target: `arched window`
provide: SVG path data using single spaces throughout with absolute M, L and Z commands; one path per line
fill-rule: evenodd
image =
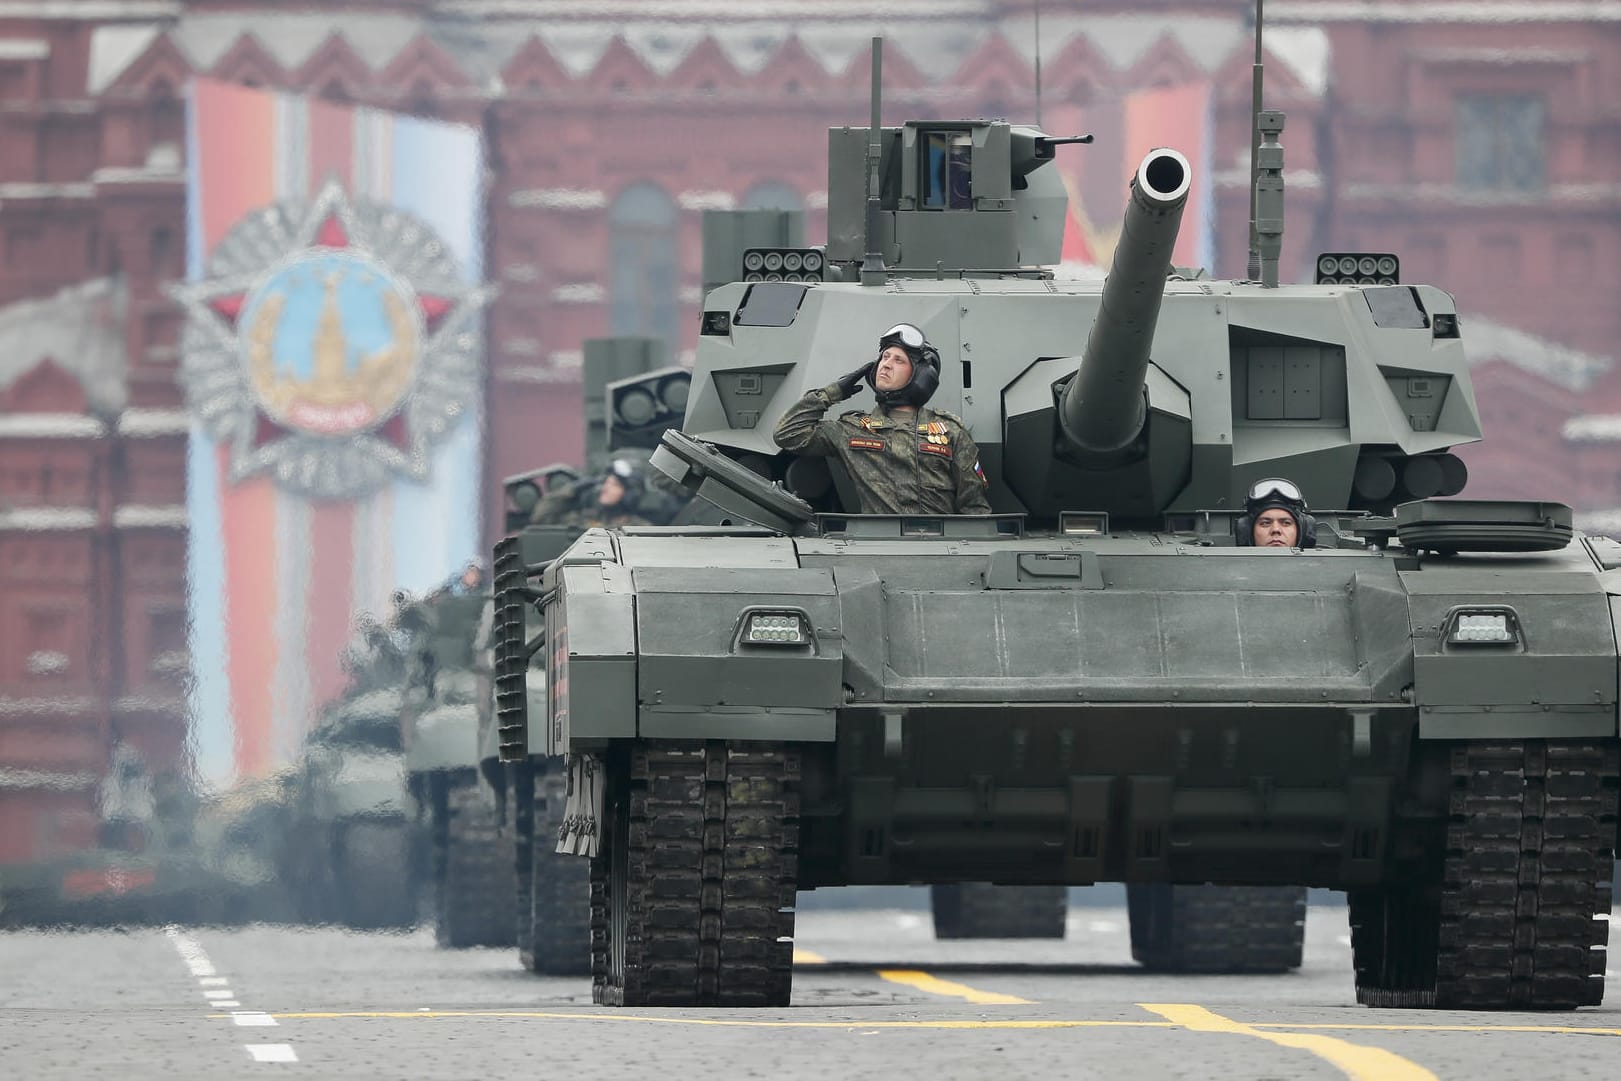
M 615 335 L 645 335 L 664 339 L 672 349 L 678 344 L 678 313 L 677 207 L 669 195 L 654 183 L 639 183 L 627 189 L 615 200 L 610 211 L 611 247 L 611 328 Z
M 804 207 L 803 199 L 794 188 L 784 182 L 773 180 L 766 180 L 753 185 L 743 196 L 740 202 L 740 209 L 766 209 L 796 211 L 802 211 Z
M 183 102 L 166 82 L 159 82 L 153 89 L 149 104 L 149 147 L 168 145 L 178 148 L 185 144 L 185 108 Z

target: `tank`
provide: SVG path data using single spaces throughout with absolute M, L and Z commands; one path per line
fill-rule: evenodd
M 1170 261 L 1191 167 L 1172 149 L 1150 153 L 1130 180 L 1121 242 L 1105 282 L 1057 280 L 1064 188 L 1048 164 L 1064 141 L 1032 128 L 984 121 L 833 130 L 829 144 L 829 236 L 813 281 L 735 280 L 708 293 L 683 430 L 666 433 L 652 461 L 715 509 L 709 525 L 588 531 L 553 560 L 531 560 L 515 541 L 497 548 L 497 702 L 503 756 L 514 763 L 566 755 L 570 798 L 558 848 L 590 862 L 595 1001 L 623 1005 L 786 1006 L 797 890 L 858 883 L 1129 884 L 1138 956 L 1191 967 L 1189 911 L 1219 917 L 1184 886 L 1284 890 L 1246 915 L 1227 893 L 1228 920 L 1296 923 L 1301 886 L 1349 893 L 1356 997 L 1373 1007 L 1567 1009 L 1599 1003 L 1618 816 L 1616 583 L 1621 544 L 1576 534 L 1563 504 L 1455 499 L 1467 476 L 1451 448 L 1481 438 L 1457 307 L 1440 287 L 1402 283 L 1391 253 L 1325 253 L 1314 284 L 1277 285 L 1281 116 L 1264 115 L 1255 280 L 1218 280 Z M 796 399 L 867 360 L 882 329 L 902 320 L 921 326 L 943 357 L 935 406 L 960 415 L 979 446 L 991 516 L 861 515 L 838 468 L 777 451 L 771 425 Z M 1273 550 L 1244 545 L 1243 497 L 1257 480 L 1290 477 L 1312 505 L 1315 546 Z
M 401 730 L 405 675 L 404 654 L 381 626 L 372 623 L 345 659 L 350 681 L 342 694 L 325 705 L 288 777 L 286 844 L 281 857 L 282 877 L 294 894 L 298 919 L 304 923 L 337 924 L 361 930 L 402 929 L 416 925 L 423 874 L 415 801 L 407 784 Z
M 481 769 L 480 738 L 493 707 L 488 637 L 493 600 L 482 565 L 470 565 L 451 581 L 411 606 L 407 620 L 410 630 L 401 721 L 407 779 L 425 832 L 436 941 L 441 947 L 511 946 L 515 943 L 514 876 L 510 836 L 499 791 L 486 782 Z

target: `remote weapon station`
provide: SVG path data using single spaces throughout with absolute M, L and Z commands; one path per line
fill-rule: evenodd
M 1252 265 L 1245 281 L 1220 281 L 1170 263 L 1193 173 L 1181 153 L 1154 150 L 1131 178 L 1123 228 L 1106 282 L 1056 281 L 1066 193 L 1050 162 L 1064 139 L 998 121 L 879 125 L 876 45 L 872 125 L 830 132 L 827 246 L 746 253 L 737 280 L 708 293 L 683 430 L 666 434 L 653 462 L 715 506 L 714 526 L 588 531 L 551 562 L 526 564 L 515 542 L 498 548 L 498 723 L 508 760 L 567 754 L 570 782 L 559 850 L 590 858 L 594 995 L 600 1003 L 782 1006 L 789 1001 L 796 890 L 857 883 L 1316 885 L 1349 891 L 1357 999 L 1372 1006 L 1558 1010 L 1600 1002 L 1617 822 L 1617 621 L 1621 614 L 1621 545 L 1576 534 L 1562 504 L 1456 500 L 1465 472 L 1450 448 L 1481 437 L 1457 311 L 1442 289 L 1401 283 L 1394 255 L 1325 253 L 1313 285 L 1280 285 L 1282 115 L 1260 112 Z M 900 321 L 920 327 L 942 358 L 933 406 L 959 414 L 978 444 L 994 515 L 863 516 L 839 467 L 778 451 L 771 426 L 796 399 L 869 357 L 877 335 Z M 1243 505 L 1258 483 L 1289 477 L 1312 507 L 1294 548 L 1251 547 Z M 1132 904 L 1134 939 L 1151 938 L 1152 905 Z M 547 676 L 544 709 L 525 701 L 530 668 Z

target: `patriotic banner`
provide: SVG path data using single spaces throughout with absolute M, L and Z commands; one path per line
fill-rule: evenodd
M 200 774 L 217 784 L 292 761 L 319 707 L 343 690 L 342 654 L 362 612 L 385 618 L 395 588 L 418 592 L 444 582 L 479 553 L 483 395 L 482 148 L 473 129 L 200 79 L 190 86 L 188 148 L 188 284 L 174 291 L 186 310 L 181 375 L 193 420 L 188 457 L 189 567 L 194 752 Z
M 1207 82 L 1138 92 L 1117 101 L 1085 106 L 1065 105 L 1045 110 L 1045 128 L 1055 134 L 1095 134 L 1095 144 L 1061 150 L 1054 163 L 1064 177 L 1070 202 L 1062 253 L 1062 262 L 1075 271 L 1107 271 L 1119 234 L 1130 180 L 1147 152 L 1162 146 L 1180 151 L 1189 161 L 1195 174 L 1173 256 L 1174 265 L 1213 268 L 1213 219 L 1212 88 Z

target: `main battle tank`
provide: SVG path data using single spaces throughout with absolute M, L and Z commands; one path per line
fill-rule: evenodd
M 428 835 L 436 941 L 443 947 L 510 946 L 514 943 L 514 871 L 510 844 L 497 794 L 481 777 L 480 736 L 494 707 L 487 639 L 492 598 L 481 566 L 469 565 L 458 579 L 413 604 L 409 611 L 410 640 L 401 723 L 407 779 Z
M 1617 622 L 1621 545 L 1574 534 L 1564 505 L 1452 499 L 1464 477 L 1451 448 L 1481 436 L 1453 298 L 1434 286 L 1401 284 L 1393 256 L 1334 252 L 1317 285 L 1276 286 L 1281 151 L 1270 133 L 1261 158 L 1258 281 L 1219 281 L 1171 267 L 1171 243 L 1192 170 L 1178 153 L 1156 150 L 1136 170 L 1116 259 L 1105 283 L 1054 280 L 1066 196 L 1049 163 L 1060 140 L 995 121 L 832 132 L 828 241 L 812 279 L 735 281 L 708 294 L 684 432 L 667 434 L 653 461 L 719 509 L 709 528 L 591 530 L 551 562 L 528 561 L 515 543 L 497 549 L 497 691 L 504 757 L 568 754 L 571 804 L 560 848 L 591 858 L 596 1001 L 623 1004 L 786 1005 L 797 889 L 843 884 L 990 882 L 1012 885 L 1327 887 L 1349 892 L 1357 999 L 1372 1006 L 1563 1009 L 1600 1002 L 1617 818 Z M 881 330 L 903 320 L 923 328 L 944 362 L 934 405 L 960 414 L 979 446 L 995 515 L 861 516 L 838 468 L 778 452 L 770 427 L 793 401 L 867 359 Z M 1244 496 L 1257 480 L 1292 477 L 1320 511 L 1305 524 L 1316 545 L 1286 550 L 1245 546 Z M 1132 917 L 1139 952 L 1174 951 L 1175 895 L 1133 891 Z M 531 664 L 548 676 L 543 709 L 525 699 Z
M 302 922 L 340 924 L 359 929 L 398 929 L 416 924 L 421 860 L 417 851 L 416 808 L 406 781 L 402 749 L 403 655 L 378 625 L 367 630 L 365 645 L 345 659 L 351 680 L 342 695 L 323 706 L 318 723 L 309 733 L 290 780 L 282 879 L 293 890 Z

